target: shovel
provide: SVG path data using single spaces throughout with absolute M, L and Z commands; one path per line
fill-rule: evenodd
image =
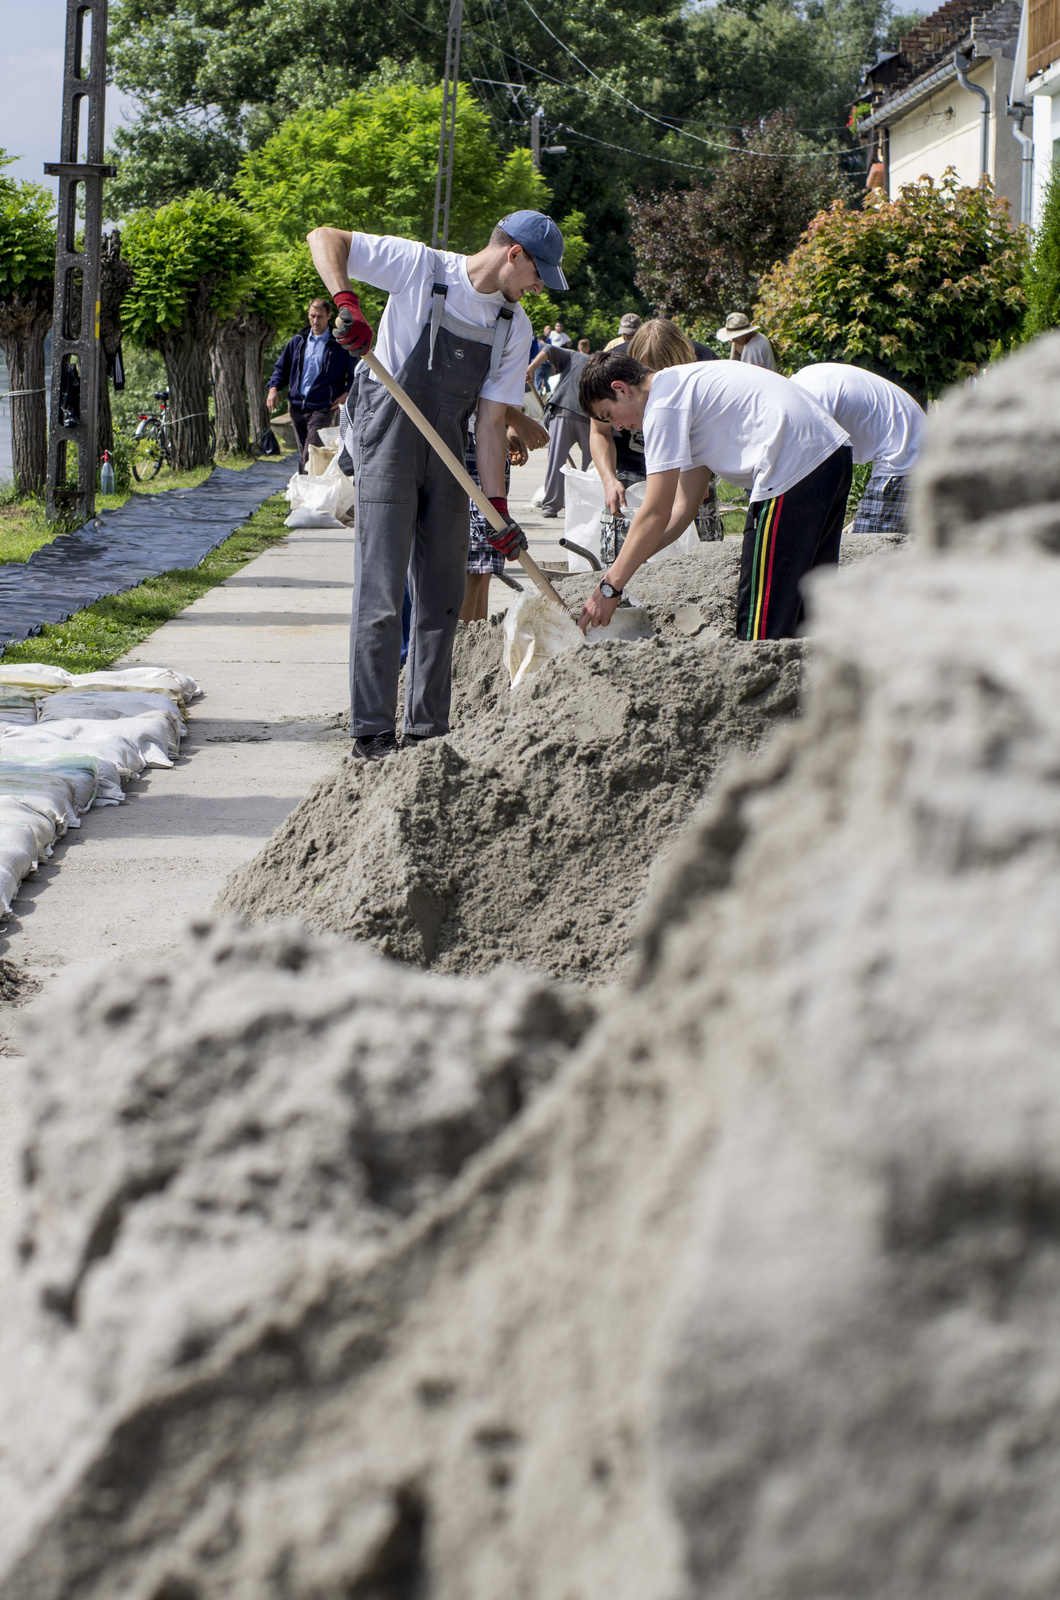
M 467 471 L 464 463 L 459 460 L 403 389 L 370 351 L 361 352 L 361 358 L 403 410 L 418 430 L 438 454 L 494 531 L 503 533 L 507 526 L 504 517 L 495 508 Z M 519 550 L 516 558 L 539 590 L 569 615 L 569 609 L 557 591 L 527 551 Z

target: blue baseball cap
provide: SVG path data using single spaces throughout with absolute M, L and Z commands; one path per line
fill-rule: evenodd
M 564 241 L 560 229 L 552 219 L 537 211 L 522 210 L 501 219 L 498 226 L 529 253 L 536 263 L 539 276 L 548 288 L 565 291 L 569 287 L 561 266 L 564 249 Z

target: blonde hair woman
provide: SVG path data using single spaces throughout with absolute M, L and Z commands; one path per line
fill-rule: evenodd
M 675 366 L 695 363 L 699 358 L 690 340 L 674 322 L 665 318 L 654 318 L 642 324 L 629 343 L 626 354 L 654 372 Z M 716 477 L 711 474 L 706 495 L 696 515 L 695 524 L 700 540 L 711 541 L 724 537 L 724 528 L 717 500 Z
M 690 340 L 673 321 L 665 318 L 654 318 L 642 324 L 628 344 L 627 355 L 652 370 L 656 371 L 678 365 L 694 363 L 698 358 Z

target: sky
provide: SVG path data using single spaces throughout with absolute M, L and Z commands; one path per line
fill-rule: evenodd
M 64 57 L 66 0 L 0 0 L 0 37 L 5 42 L 0 53 L 0 147 L 20 159 L 5 170 L 8 175 L 45 184 L 55 191 L 55 180 L 43 178 L 42 163 L 60 159 L 61 97 Z M 107 144 L 120 121 L 123 107 L 136 104 L 110 86 L 107 95 Z

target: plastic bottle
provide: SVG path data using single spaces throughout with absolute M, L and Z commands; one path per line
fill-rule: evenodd
M 104 451 L 101 472 L 101 491 L 103 495 L 113 495 L 115 491 L 115 475 L 109 451 Z

